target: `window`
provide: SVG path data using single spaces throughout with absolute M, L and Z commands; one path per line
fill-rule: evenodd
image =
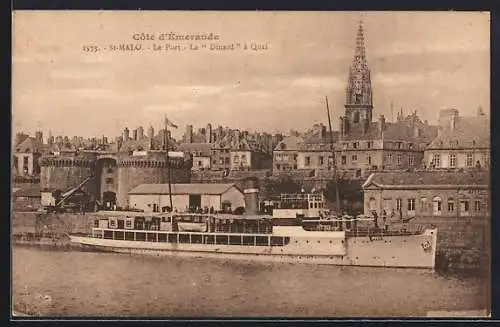
M 412 198 L 411 198 L 407 200 L 407 210 L 410 211 L 415 211 L 416 204 L 416 200 Z
M 402 199 L 398 198 L 397 200 L 396 198 L 396 210 L 398 210 L 398 211 L 402 209 Z
M 424 198 L 421 198 L 420 202 L 421 206 L 421 210 L 422 212 L 426 212 L 427 210 L 428 202 L 427 198 L 423 197 Z
M 353 163 L 355 161 L 357 161 L 357 155 L 352 155 L 352 159 Z
M 390 203 L 391 199 L 384 199 L 383 202 L 383 209 L 387 211 L 385 212 L 389 212 L 391 208 L 390 205 Z
M 477 200 L 475 201 L 474 202 L 474 211 L 476 212 L 480 212 L 481 210 L 481 201 Z
M 408 158 L 408 165 L 409 167 L 413 167 L 414 165 L 414 157 L 413 155 L 409 155 Z
M 309 157 L 305 157 L 305 166 L 309 166 L 310 164 L 310 157 L 308 156 Z
M 353 122 L 356 123 L 358 123 L 360 119 L 360 115 L 359 112 L 355 111 L 357 112 L 354 112 Z M 361 101 L 358 101 L 358 97 L 356 97 L 356 103 L 358 103 Z
M 449 154 L 449 167 L 454 168 L 456 167 L 456 155 L 454 154 Z
M 112 184 L 113 182 L 113 178 L 106 178 L 105 181 L 106 184 Z
M 368 164 L 371 165 L 372 163 L 371 156 L 369 156 L 367 157 L 368 161 Z
M 391 161 L 392 161 L 392 156 L 393 158 L 392 153 L 389 153 L 388 156 L 388 160 Z
M 455 202 L 453 198 L 449 198 L 451 199 L 448 199 L 448 212 L 453 212 L 455 209 Z
M 441 215 L 442 207 L 442 201 L 440 197 L 434 197 L 433 200 L 433 214 L 436 215 Z
M 343 143 L 343 147 L 344 149 L 348 149 L 348 143 Z
M 238 163 L 239 161 L 239 156 L 235 156 L 234 155 L 233 160 L 234 163 Z
M 27 166 L 29 162 L 29 158 L 28 156 L 24 156 L 23 158 L 23 162 L 24 166 Z
M 114 172 L 113 168 L 107 168 L 107 173 L 113 173 Z
M 346 157 L 344 154 L 341 158 L 341 163 L 342 165 L 346 165 Z
M 370 149 L 372 148 L 372 141 L 368 141 L 367 144 L 367 148 Z
M 466 157 L 466 167 L 472 167 L 473 165 L 473 155 L 471 154 L 467 154 Z
M 323 156 L 319 156 L 319 165 L 323 165 L 324 163 L 324 157 Z
M 375 198 L 371 197 L 369 200 L 369 210 L 371 211 L 376 210 L 376 202 Z
M 400 154 L 397 155 L 396 163 L 398 167 L 401 166 L 402 159 L 402 155 Z
M 359 148 L 359 142 L 353 142 L 352 145 L 353 145 L 353 149 L 355 149 Z
M 440 166 L 440 155 L 438 154 L 434 154 L 433 157 L 432 163 L 435 168 L 439 168 Z
M 224 161 L 226 165 L 227 163 L 227 165 L 230 164 L 230 158 L 228 157 L 226 157 Z
M 465 200 L 461 200 L 460 203 L 460 209 L 461 213 L 466 214 L 466 216 L 469 212 L 469 201 Z

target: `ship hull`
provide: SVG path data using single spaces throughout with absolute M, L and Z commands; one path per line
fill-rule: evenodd
M 353 237 L 343 238 L 336 236 L 330 238 L 292 237 L 287 245 L 279 246 L 251 246 L 216 244 L 190 244 L 159 242 L 117 240 L 82 236 L 70 236 L 72 242 L 94 250 L 130 254 L 161 256 L 175 256 L 215 258 L 293 263 L 304 263 L 345 266 L 398 267 L 433 269 L 435 265 L 436 241 L 436 230 L 427 230 L 423 233 L 418 235 L 373 237 Z

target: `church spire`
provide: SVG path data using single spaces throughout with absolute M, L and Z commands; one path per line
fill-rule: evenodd
M 372 99 L 372 91 L 370 71 L 367 64 L 365 42 L 364 35 L 363 22 L 359 20 L 359 23 L 356 35 L 356 45 L 354 51 L 353 58 L 349 72 L 348 84 L 346 91 L 346 116 L 352 116 L 354 121 L 358 121 L 358 118 L 372 120 L 372 110 L 373 106 Z

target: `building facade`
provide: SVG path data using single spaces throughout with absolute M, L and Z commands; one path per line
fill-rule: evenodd
M 19 144 L 14 144 L 13 150 L 12 173 L 14 177 L 28 177 L 39 176 L 40 172 L 39 159 L 45 150 L 45 146 L 43 142 L 43 134 L 40 132 L 36 132 L 36 137 L 26 137 L 22 134 L 15 139 Z
M 428 169 L 471 169 L 482 168 L 489 169 L 490 165 L 490 125 L 489 118 L 484 114 L 480 108 L 476 117 L 461 117 L 457 109 L 449 109 L 440 111 L 439 122 L 439 134 L 425 150 L 425 163 Z
M 298 159 L 299 145 L 305 140 L 300 136 L 293 135 L 291 136 L 286 136 L 283 140 L 278 143 L 273 152 L 273 174 L 277 174 L 284 171 L 284 172 L 296 170 L 298 169 Z
M 420 171 L 416 172 L 373 173 L 363 185 L 364 199 L 364 212 L 368 215 L 375 211 L 380 215 L 385 210 L 388 216 L 395 215 L 398 219 L 402 214 L 402 218 L 417 217 L 462 217 L 484 217 L 490 214 L 490 177 L 488 172 L 453 172 Z
M 179 212 L 183 212 L 189 209 L 200 209 L 220 211 L 233 211 L 238 208 L 245 208 L 244 193 L 233 184 L 171 184 L 172 203 L 173 208 Z M 149 212 L 162 212 L 170 207 L 169 187 L 168 184 L 143 184 L 136 187 L 129 192 L 129 200 L 131 207 Z

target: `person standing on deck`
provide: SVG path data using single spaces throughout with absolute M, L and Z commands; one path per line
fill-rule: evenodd
M 386 232 L 388 230 L 387 217 L 387 213 L 385 209 L 384 209 L 381 214 L 382 216 L 383 221 L 383 225 Z
M 374 220 L 374 224 L 375 228 L 378 228 L 378 215 L 376 211 L 374 210 L 373 209 L 372 213 Z

